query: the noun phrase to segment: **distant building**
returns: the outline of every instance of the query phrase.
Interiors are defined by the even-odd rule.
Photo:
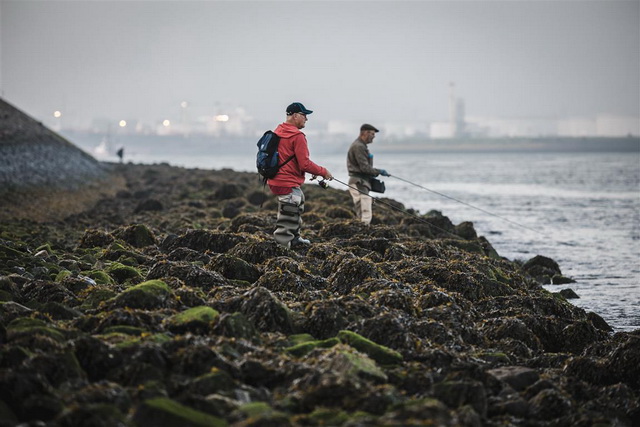
[[[631,135],[636,136],[640,136],[640,117],[619,116],[607,115],[599,115],[596,119],[596,132],[597,136],[626,136]]]
[[[449,120],[446,122],[439,121],[430,123],[428,133],[430,137],[435,139],[458,138],[468,136],[466,127],[465,112],[465,101],[461,98],[456,98],[455,93],[455,83],[451,82],[449,85]]]
[[[596,135],[596,120],[585,118],[565,118],[557,121],[557,135],[565,137],[587,137]]]
[[[450,121],[445,122],[434,122],[430,123],[429,132],[429,136],[434,139],[438,139],[453,138],[453,132],[452,126]]]

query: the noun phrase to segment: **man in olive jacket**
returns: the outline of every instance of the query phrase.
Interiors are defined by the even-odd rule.
[[[372,143],[378,130],[373,126],[369,124],[363,124],[360,129],[359,137],[353,142],[349,149],[347,157],[347,167],[350,178],[349,181],[349,192],[352,197],[358,217],[363,223],[370,225],[372,218],[372,199],[369,195],[371,188],[370,179],[379,175],[385,176],[389,176],[388,172],[383,169],[377,169],[373,167],[373,156],[369,151],[367,145]]]

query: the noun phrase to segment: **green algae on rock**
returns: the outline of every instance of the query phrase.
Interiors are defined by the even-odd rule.
[[[206,332],[213,321],[219,317],[219,312],[212,308],[207,306],[200,306],[198,307],[194,307],[179,313],[167,319],[167,328],[173,332],[182,333],[189,331],[201,331]]]
[[[382,365],[392,365],[402,363],[402,355],[396,351],[375,343],[368,339],[352,331],[343,330],[338,333],[338,338],[343,342],[366,354],[374,360]]]
[[[170,300],[172,292],[166,283],[160,280],[148,280],[125,290],[114,298],[114,303],[116,306],[133,308],[150,309],[164,307]]]
[[[183,405],[173,400],[165,398],[155,398],[144,401],[137,409],[133,419],[137,426],[142,427],[171,427],[179,425],[189,427],[224,427],[229,424],[221,419],[193,409]]]

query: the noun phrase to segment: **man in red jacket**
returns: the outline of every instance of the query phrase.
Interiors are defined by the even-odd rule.
[[[294,102],[287,107],[286,112],[287,117],[285,122],[280,124],[274,131],[280,138],[278,150],[282,164],[286,162],[279,170],[275,177],[267,181],[272,193],[278,196],[278,211],[274,236],[277,243],[287,248],[303,245],[310,245],[310,240],[300,238],[301,216],[304,211],[304,196],[301,187],[305,180],[305,173],[323,177],[329,180],[333,179],[332,175],[327,169],[316,164],[310,160],[306,136],[300,130],[306,126],[307,116],[313,112],[307,109],[300,102]]]

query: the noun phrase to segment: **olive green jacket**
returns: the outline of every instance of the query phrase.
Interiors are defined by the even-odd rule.
[[[365,142],[358,138],[351,145],[348,151],[347,160],[347,167],[349,176],[368,180],[371,177],[379,176],[379,170],[373,167],[373,156],[371,155]]]

